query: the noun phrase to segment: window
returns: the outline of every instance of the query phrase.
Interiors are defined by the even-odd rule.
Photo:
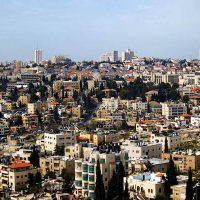
[[[16,177],[19,178],[19,176]]]
[[[107,172],[107,168],[105,168],[105,172]]]
[[[161,193],[161,188],[159,188],[159,193]]]

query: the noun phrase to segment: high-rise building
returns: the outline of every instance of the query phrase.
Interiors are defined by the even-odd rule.
[[[111,52],[107,52],[102,54],[100,58],[101,63],[102,62],[106,61],[107,62],[114,62],[118,61],[118,51],[113,51]]]
[[[129,49],[128,49],[124,52],[122,52],[121,57],[122,62],[126,61],[130,61],[134,56],[134,51],[132,51]]]
[[[35,52],[34,59],[35,63],[39,64],[42,60],[42,50],[40,49],[36,49]]]
[[[16,64],[16,72],[21,72],[21,69],[23,65],[23,62],[21,61],[17,61]]]

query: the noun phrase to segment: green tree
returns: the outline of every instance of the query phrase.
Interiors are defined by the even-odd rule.
[[[182,99],[184,103],[188,103],[189,101],[189,96],[188,95],[184,95]]]
[[[38,171],[35,175],[34,177],[36,185],[37,183],[40,188],[41,186],[42,180],[42,176],[40,172]]]
[[[31,154],[29,159],[31,164],[35,167],[39,167],[40,166],[39,161],[39,153],[38,149],[34,146],[33,146]]]
[[[128,185],[128,181],[126,180],[124,193],[123,196],[123,200],[129,200],[129,196]]]
[[[69,193],[73,192],[72,191],[71,185],[74,179],[74,178],[71,173],[70,175],[67,171],[68,170],[64,168],[62,171],[61,176],[64,180],[64,183],[63,188]]]
[[[38,110],[37,108],[36,113],[37,117],[38,115],[38,123],[41,124],[43,123],[42,119],[42,115],[41,114]]]
[[[108,187],[107,196],[107,200],[111,200],[116,198],[118,195],[117,186],[116,182],[117,184],[117,176],[115,170],[113,170],[113,173],[112,177],[109,182]]]
[[[188,173],[188,178],[186,186],[186,199],[184,200],[189,200],[193,197],[194,193],[193,187],[194,185],[192,178],[192,171],[190,166]]]
[[[168,140],[166,136],[165,139],[165,144],[164,149],[164,153],[168,153],[169,151],[168,144]]]
[[[55,155],[64,156],[65,152],[64,153],[65,148],[64,145],[60,146],[56,145],[55,150]]]
[[[171,193],[172,193],[171,188],[171,186],[176,185],[178,184],[177,179],[177,173],[175,165],[171,155],[170,156],[169,162],[166,174],[165,188],[165,192],[167,197],[170,197]]]
[[[103,179],[101,172],[99,159],[98,161],[97,159],[96,174],[96,179],[95,194],[95,199],[98,200],[105,200],[105,191]]]
[[[59,123],[60,118],[59,115],[58,111],[58,107],[56,106],[53,113],[54,113],[54,120],[57,122],[55,123]]]
[[[18,114],[16,121],[15,120],[15,125],[19,126],[23,125],[22,116],[19,116]]]
[[[120,200],[122,199],[124,190],[123,188],[124,182],[125,172],[124,167],[121,161],[120,162],[117,168],[117,184],[118,198],[116,199]]]

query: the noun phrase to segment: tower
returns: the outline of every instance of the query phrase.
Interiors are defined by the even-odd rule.
[[[42,61],[42,50],[40,49],[36,49],[35,52],[34,58],[34,62],[38,64]]]

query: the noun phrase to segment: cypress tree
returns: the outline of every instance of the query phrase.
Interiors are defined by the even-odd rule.
[[[125,176],[125,172],[124,167],[121,161],[120,162],[118,166],[117,173],[117,184],[118,198],[116,199],[121,200],[123,196],[123,189],[124,181],[123,181]]]
[[[168,143],[167,137],[165,137],[165,144],[164,149],[164,153],[168,153],[169,152]]]
[[[113,170],[113,174],[112,177],[109,182],[108,187],[107,196],[107,200],[111,200],[115,198],[116,198],[116,197],[118,194],[117,187],[117,183],[116,185],[117,181],[117,176],[115,170]]]
[[[167,171],[166,174],[165,189],[166,196],[168,196],[169,197],[171,193],[171,186],[176,185],[178,184],[177,179],[177,173],[175,165],[171,155],[170,154],[170,158]]]
[[[99,160],[97,160],[96,173],[96,180],[95,195],[95,199],[98,200],[105,200],[105,192],[103,178],[101,173],[100,164]]]
[[[123,198],[123,200],[129,200],[129,195],[128,186],[128,182],[126,178],[125,188]]]
[[[190,167],[189,169],[188,174],[188,179],[186,187],[186,200],[189,200],[193,197],[194,193],[193,187],[194,183],[193,185],[192,175],[192,171]]]
[[[29,159],[31,164],[35,167],[39,167],[39,152],[35,146],[33,146],[33,149]]]

